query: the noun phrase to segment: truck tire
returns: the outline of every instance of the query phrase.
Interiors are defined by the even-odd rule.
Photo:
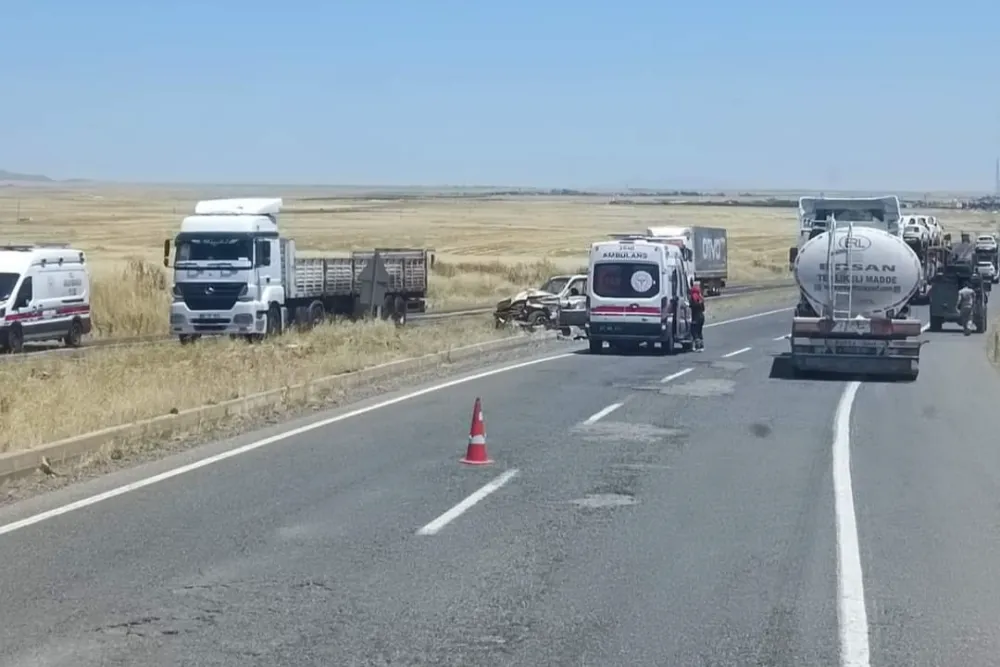
[[[987,330],[987,322],[988,324],[987,315],[985,309],[975,321],[975,332],[978,334],[984,334]]]
[[[943,318],[939,316],[930,316],[930,325],[929,329],[933,332],[939,332],[942,330],[943,322]]]
[[[601,354],[603,351],[603,340],[597,340],[590,338],[592,339],[588,339],[589,346],[589,350],[590,354]]]
[[[398,326],[404,326],[406,323],[408,314],[407,309],[407,301],[401,296],[396,296],[393,301],[393,306],[392,315],[394,323]]]
[[[201,337],[197,334],[179,334],[178,338],[181,345],[188,345],[193,343]]]
[[[321,301],[315,300],[309,306],[307,316],[310,328],[311,328],[321,325],[324,321],[326,317],[325,307]]]
[[[281,311],[277,305],[271,305],[267,313],[265,338],[269,338],[280,335],[282,331]]]

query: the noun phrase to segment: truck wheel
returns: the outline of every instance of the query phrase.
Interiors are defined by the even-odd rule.
[[[77,319],[75,319],[71,322],[69,330],[64,338],[64,344],[69,347],[79,347],[82,342],[83,328],[81,322]]]
[[[396,296],[393,301],[393,307],[392,314],[394,323],[398,326],[404,326],[406,323],[408,314],[407,309],[407,301],[401,296]]]
[[[601,354],[603,351],[603,340],[588,339],[589,346],[589,350],[590,354]]]
[[[324,322],[326,315],[325,307],[321,301],[313,301],[309,306],[307,316],[310,327],[315,327],[320,325]]]
[[[267,318],[265,338],[268,338],[282,334],[281,310],[273,304],[268,311]]]
[[[942,330],[943,322],[943,318],[939,316],[930,316],[930,331],[935,332],[939,332]]]
[[[178,338],[181,345],[188,345],[193,343],[199,339],[201,335],[193,334],[179,334]]]
[[[975,324],[975,330],[977,334],[982,334],[986,332],[987,328],[987,316],[985,312],[983,312],[980,317],[976,319]]]

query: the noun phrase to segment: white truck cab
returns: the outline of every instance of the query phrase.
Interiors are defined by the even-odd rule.
[[[69,247],[65,244],[14,244],[0,246],[0,352],[21,352],[25,342],[62,341],[69,346],[80,346],[83,335],[90,334],[92,327],[90,305],[90,280],[84,252]]]
[[[677,343],[689,349],[691,345],[689,290],[690,283],[682,250],[675,245],[651,240],[647,237],[630,236],[610,241],[594,242],[591,247],[587,286],[587,318],[586,327],[591,353],[601,354],[605,340],[612,348],[633,347],[645,343],[650,347],[659,342],[663,353],[672,354]]]
[[[812,239],[826,232],[831,218],[843,223],[852,223],[857,227],[869,227],[879,229],[895,236],[902,236],[901,206],[898,197],[893,195],[874,197],[850,197],[832,198],[807,196],[800,198],[798,215],[799,229],[797,246],[789,249],[789,269],[794,271],[795,260],[804,245]]]
[[[193,215],[183,218],[179,232],[174,239],[173,298],[170,314],[171,331],[185,343],[202,334],[228,334],[261,335],[281,328],[280,313],[277,322],[270,304],[284,302],[284,289],[279,258],[280,249],[277,216],[282,207],[282,198],[246,198],[198,201]],[[170,266],[171,243],[168,239],[164,245],[164,266]]]

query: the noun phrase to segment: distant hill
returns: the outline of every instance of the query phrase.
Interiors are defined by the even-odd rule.
[[[28,174],[9,171],[0,168],[0,181],[45,183],[54,182],[54,179],[44,175]]]

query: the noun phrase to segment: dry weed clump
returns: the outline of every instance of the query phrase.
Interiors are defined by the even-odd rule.
[[[96,349],[77,359],[40,357],[29,362],[0,364],[0,451],[18,450],[107,427],[296,384],[317,378],[517,334],[493,329],[492,322],[460,320],[402,330],[383,322],[328,324],[304,334],[290,333],[271,342],[254,345],[227,339],[209,339],[184,348],[176,343],[158,343],[108,350]]]
[[[169,308],[171,300],[169,275],[159,266],[137,259],[130,259],[122,263],[107,265],[97,265],[92,276],[91,296],[93,316],[94,335],[99,338],[130,337],[169,333]]]

